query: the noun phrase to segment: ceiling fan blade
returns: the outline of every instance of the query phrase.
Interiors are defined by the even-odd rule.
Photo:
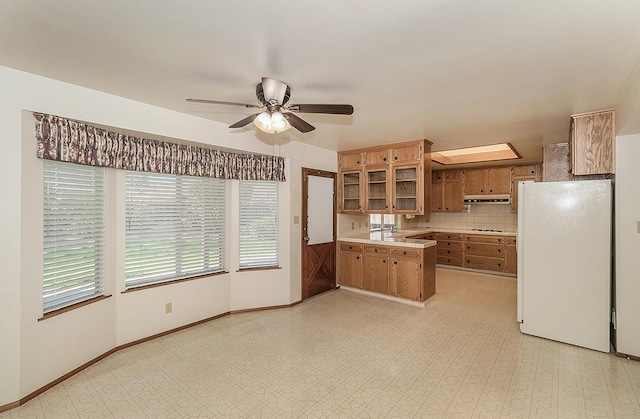
[[[243,106],[247,108],[260,108],[264,106],[258,105],[241,103],[233,102],[222,101],[202,99],[187,98],[186,100],[187,102],[198,103],[217,104],[226,105],[239,106]]]
[[[287,109],[294,112],[307,113],[337,114],[344,115],[349,115],[353,114],[354,109],[352,105],[338,104],[297,104],[288,106]]]
[[[229,126],[229,128],[238,128],[243,127],[254,121],[254,119],[261,113],[256,113],[245,118]]]
[[[279,105],[283,105],[286,94],[288,89],[288,85],[280,81],[272,79],[266,77],[262,77],[262,87],[264,98],[267,102],[271,102],[271,100],[275,100]],[[290,88],[289,90],[289,96],[290,94]]]
[[[291,113],[286,112],[282,115],[288,120],[289,124],[301,132],[306,133],[314,130],[316,128],[300,118],[296,115]]]

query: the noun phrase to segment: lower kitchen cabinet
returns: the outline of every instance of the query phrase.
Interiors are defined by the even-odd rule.
[[[437,262],[438,264],[462,267],[463,265],[463,252],[462,235],[458,233],[452,233],[442,232],[437,234]]]
[[[514,238],[506,238],[505,257],[505,272],[512,274],[517,274],[517,260],[516,239]]]
[[[419,248],[396,246],[384,246],[370,245],[340,241],[338,248],[338,283],[342,285],[418,301],[423,301],[435,294],[435,279],[436,247]],[[433,237],[431,232],[427,237]]]
[[[388,294],[390,292],[389,275],[389,249],[381,246],[364,246],[364,263],[362,288],[370,291]]]
[[[338,259],[338,268],[337,266],[339,284],[356,288],[362,288],[363,268],[363,245],[358,243],[352,243],[340,242],[338,249],[339,256]]]
[[[421,296],[421,267],[422,251],[418,249],[414,250],[392,250],[391,258],[392,262],[390,266],[391,270],[391,291],[393,295],[414,300],[419,300]]]
[[[504,258],[505,248],[504,244],[505,240],[504,236],[488,235],[465,235],[464,248],[464,267],[472,269],[486,270],[502,272],[505,265]]]

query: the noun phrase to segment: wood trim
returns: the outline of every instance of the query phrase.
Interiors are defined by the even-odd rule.
[[[230,311],[230,314],[235,314],[251,312],[261,311],[274,309],[289,308],[299,304],[303,302],[301,300],[296,301],[296,302],[288,304],[273,306],[260,307],[254,308],[235,310]]]
[[[53,387],[110,355],[122,349],[128,348],[163,336],[227,316],[227,315],[255,311],[261,311],[273,309],[288,308],[295,306],[303,302],[300,300],[290,304],[262,307],[258,308],[233,311],[229,311],[204,319],[162,332],[121,345],[115,347],[87,362],[40,388],[23,397],[17,401],[0,406],[0,413],[20,406],[36,397]]]
[[[261,266],[259,267],[252,267],[240,268],[235,272],[259,271],[264,270],[272,270],[283,269],[279,266]]]
[[[616,108],[612,108],[608,109],[605,109],[597,111],[586,112],[584,113],[572,114],[571,117],[572,118],[587,116],[601,113],[610,112],[614,112],[618,109]]]
[[[120,293],[123,294],[139,291],[152,288],[186,282],[194,280],[203,279],[208,277],[220,275],[230,273],[226,270],[224,271],[216,272],[198,275],[166,281],[158,283],[143,285],[137,287],[133,287],[125,290]]]
[[[635,361],[640,361],[640,356],[638,356],[630,355],[618,352],[614,352],[617,357],[624,358]]]
[[[111,297],[111,293],[107,295],[104,295],[95,297],[60,309],[45,314],[40,318],[36,321],[42,321],[56,316],[79,308]]]

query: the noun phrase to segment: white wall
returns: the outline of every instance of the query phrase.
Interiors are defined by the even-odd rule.
[[[335,170],[337,153],[298,143],[278,147],[258,139],[254,131],[232,133],[222,124],[7,68],[0,66],[0,83],[3,87],[0,97],[0,133],[4,175],[0,187],[0,263],[3,275],[0,287],[3,302],[0,306],[0,372],[0,406],[14,402],[110,349],[125,343],[232,310],[286,304],[300,300],[300,258],[299,225],[292,224],[292,214],[299,214],[300,167],[308,165],[320,169]],[[233,253],[237,251],[237,233],[233,226],[234,215],[230,214],[231,224],[228,229],[228,274],[123,294],[123,264],[124,232],[112,231],[108,237],[114,250],[106,257],[111,261],[107,287],[113,297],[39,322],[42,312],[42,161],[36,158],[32,116],[27,111],[38,111],[103,125],[244,151],[268,154],[278,151],[286,159],[288,181],[280,184],[281,269],[238,273]],[[107,216],[117,225],[124,215],[124,194],[111,191]],[[117,187],[123,186],[122,172],[108,170],[109,182]],[[173,302],[173,314],[164,314],[164,304]],[[231,195],[237,192],[237,182],[231,181]],[[289,241],[297,236],[297,244]]]
[[[616,137],[615,215],[616,285],[617,343],[616,350],[621,353],[640,357],[640,329],[638,322],[640,315],[640,235],[638,231],[640,220],[640,165],[638,165],[638,156],[640,156],[640,134]]]

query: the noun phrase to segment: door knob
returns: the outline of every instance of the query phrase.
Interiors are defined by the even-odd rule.
[[[305,235],[304,238],[304,239],[307,243],[310,239],[308,235]]]

